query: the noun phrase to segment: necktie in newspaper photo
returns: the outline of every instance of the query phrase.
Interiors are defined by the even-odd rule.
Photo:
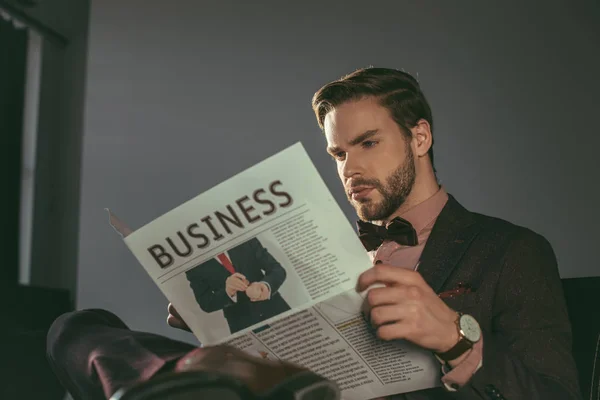
[[[228,257],[223,253],[217,255],[218,260],[219,260],[226,269],[232,274],[236,273],[235,272],[235,269]]]

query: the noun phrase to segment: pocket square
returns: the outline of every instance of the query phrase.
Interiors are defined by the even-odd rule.
[[[450,298],[468,293],[472,293],[473,291],[470,285],[462,283],[459,283],[456,288],[449,290],[441,292],[437,295],[441,298]]]

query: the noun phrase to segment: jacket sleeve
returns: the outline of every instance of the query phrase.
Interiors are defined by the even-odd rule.
[[[285,280],[286,278],[286,271],[281,265],[260,242],[258,239],[254,238],[251,244],[253,255],[257,263],[255,267],[262,269],[265,274],[263,279],[260,280],[267,282],[271,291],[271,296],[277,292]]]
[[[576,367],[571,352],[571,329],[555,255],[551,246],[546,239],[529,230],[523,229],[512,242],[504,258],[493,305],[492,331],[484,331],[483,364],[466,385],[450,395],[461,400],[519,399],[538,400],[581,400]]]
[[[202,310],[207,313],[209,313],[220,310],[235,304],[235,303],[227,294],[225,290],[225,280],[223,280],[222,287],[211,287],[203,276],[203,274],[207,272],[198,270],[207,266],[200,265],[186,272],[186,276],[189,282],[197,302]]]

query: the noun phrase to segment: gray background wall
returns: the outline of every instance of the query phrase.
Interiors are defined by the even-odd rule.
[[[555,247],[563,277],[598,275],[600,267],[596,253],[600,220],[595,209],[600,199],[596,185],[600,179],[597,121],[600,61],[599,4],[594,1],[497,1],[493,6],[479,1],[370,1],[297,1],[293,2],[93,0],[91,5],[82,167],[80,234],[77,307],[102,307],[116,312],[135,329],[149,330],[193,342],[191,335],[177,332],[165,324],[167,301],[108,224],[103,208],[107,206],[136,228],[225,179],[300,139],[349,218],[353,218],[310,108],[310,97],[321,85],[359,67],[371,65],[401,68],[418,76],[434,110],[436,162],[442,183],[468,208],[527,226],[546,236]]]

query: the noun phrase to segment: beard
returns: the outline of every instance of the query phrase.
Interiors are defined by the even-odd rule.
[[[383,183],[379,180],[375,179],[358,179],[354,181],[354,185],[362,185],[374,187],[381,195],[382,198],[378,203],[368,198],[357,200],[353,200],[349,194],[348,199],[356,211],[359,218],[364,221],[378,221],[385,220],[398,210],[411,192],[415,182],[416,175],[413,152],[407,148],[407,155],[403,164],[401,165],[387,177]]]

